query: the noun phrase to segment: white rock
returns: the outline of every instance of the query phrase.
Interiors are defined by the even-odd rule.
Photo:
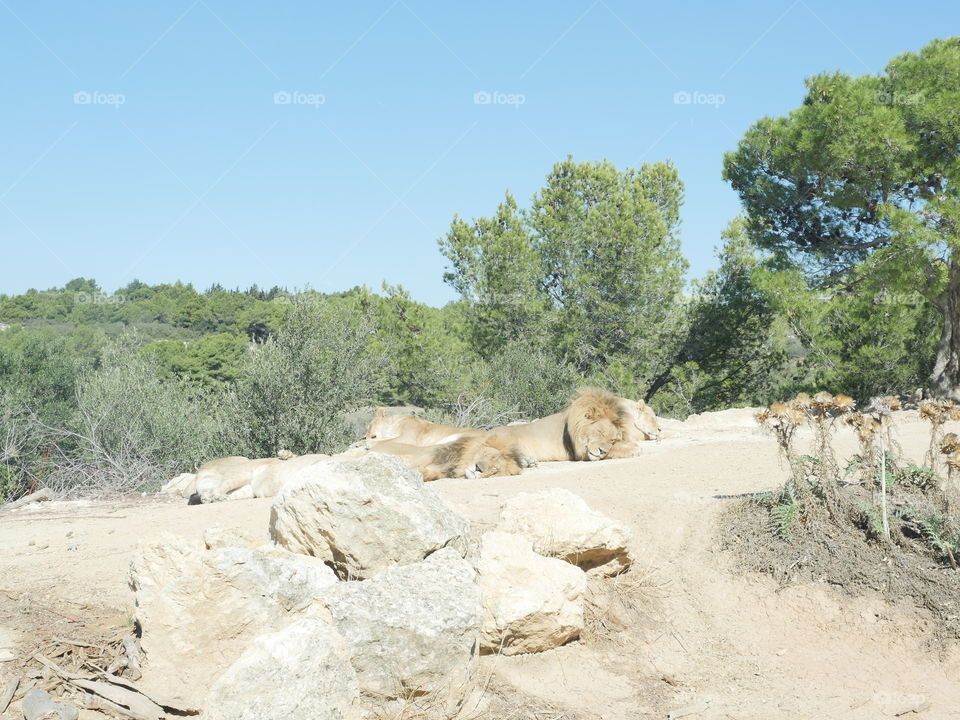
[[[308,718],[312,720],[360,720],[359,693],[356,674],[350,663],[349,648],[342,636],[329,624],[311,619],[300,619],[279,631],[262,635],[253,640],[243,653],[220,677],[212,687],[204,705],[203,720],[288,720],[294,718]]]
[[[177,496],[187,499],[196,492],[196,475],[192,473],[181,473],[162,486],[160,492]]]
[[[255,549],[260,543],[251,535],[242,529],[231,527],[211,526],[204,531],[203,538],[207,550],[230,547]]]
[[[378,453],[372,453],[357,459],[322,461],[300,470],[284,487],[272,506],[270,525],[271,537],[280,545],[292,551],[316,556],[330,563],[342,578],[367,578],[391,566],[413,563],[444,547],[454,547],[465,554],[468,523],[441,500],[434,490],[426,486],[418,473],[407,468],[399,458]]]
[[[578,566],[592,576],[613,576],[626,570],[633,561],[628,547],[632,542],[632,534],[627,527],[590,508],[582,498],[564,489],[555,488],[533,493],[521,493],[510,498],[502,507],[498,529],[510,533],[521,534],[531,542],[535,551],[544,556],[559,558]]]
[[[451,711],[460,705],[469,691],[479,652],[477,643],[482,614],[480,594],[475,571],[454,549],[439,550],[420,563],[388,569],[369,580],[344,582],[328,588],[323,596],[335,625],[351,646],[352,662],[368,704],[418,694],[431,694],[430,705]]]
[[[75,707],[54,701],[45,690],[36,689],[27,693],[21,700],[21,711],[25,720],[77,720],[80,711]]]
[[[217,675],[236,660],[252,637],[281,628],[299,617],[328,617],[326,611],[315,602],[325,588],[337,582],[331,570],[318,561],[277,549],[269,554],[248,548],[226,547],[206,551],[168,533],[158,541],[138,547],[131,562],[131,585],[135,594],[135,615],[142,632],[141,645],[146,657],[141,684],[146,694],[157,702],[186,711],[197,711]]]
[[[477,566],[483,601],[484,615],[481,637],[481,647],[484,652],[511,655],[540,652],[557,647],[579,636],[583,628],[583,595],[586,589],[586,574],[577,567],[559,559],[543,557],[534,552],[528,539],[518,535],[494,531],[483,535]]]

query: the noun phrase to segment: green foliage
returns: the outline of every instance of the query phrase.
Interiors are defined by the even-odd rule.
[[[241,363],[248,344],[243,337],[227,333],[219,333],[203,336],[199,339],[187,342],[173,340],[153,342],[144,346],[143,351],[152,356],[166,376],[186,379],[206,389],[212,389],[234,382],[239,376]]]
[[[480,218],[469,223],[457,217],[439,246],[451,265],[444,279],[460,293],[469,308],[468,321],[481,353],[488,358],[507,343],[541,337],[558,358],[568,358],[584,378],[603,371],[615,361],[639,383],[650,383],[672,358],[686,262],[679,251],[678,233],[683,186],[673,165],[661,163],[620,171],[609,162],[577,163],[570,159],[555,164],[543,188],[534,195],[529,209],[520,209],[509,193],[492,218]]]
[[[384,284],[385,298],[363,291],[359,294],[361,306],[368,312],[375,327],[375,348],[388,361],[384,363],[379,400],[384,405],[411,405],[432,408],[443,406],[456,392],[456,386],[466,372],[473,355],[467,339],[463,321],[456,313],[437,309],[415,302],[402,287]]]
[[[24,294],[10,297],[0,295],[0,323],[60,323],[72,326],[99,327],[108,333],[110,325],[117,327],[162,325],[177,329],[176,337],[183,339],[195,337],[201,334],[228,332],[261,341],[282,322],[283,305],[276,302],[288,293],[278,287],[266,292],[254,286],[244,291],[229,291],[217,286],[202,294],[188,284],[179,283],[150,286],[135,280],[111,294],[102,292],[93,279],[78,278],[68,282],[64,288],[55,288],[42,292],[31,290]]]
[[[757,405],[776,395],[788,369],[786,334],[774,300],[759,279],[763,261],[747,237],[745,218],[736,218],[721,235],[724,243],[719,253],[720,267],[695,284],[693,296],[685,307],[686,327],[672,366],[655,381],[648,394],[660,393],[656,401],[658,409],[667,414],[684,416],[690,413],[741,405]]]
[[[771,526],[778,537],[785,541],[789,540],[792,532],[796,524],[799,517],[799,506],[795,500],[782,500],[773,506],[770,511]]]
[[[824,388],[858,397],[868,397],[902,393],[925,385],[932,364],[941,323],[935,310],[917,295],[898,295],[872,285],[862,284],[846,289],[818,290],[810,287],[798,271],[776,270],[763,265],[754,276],[769,299],[776,318],[780,319],[794,345],[786,344],[785,351],[792,360],[773,395],[786,395],[800,390],[815,391]],[[865,272],[869,263],[865,263],[858,272]]]
[[[77,382],[77,409],[66,429],[55,433],[53,440],[55,469],[47,482],[63,492],[73,492],[111,489],[123,492],[158,489],[160,483],[180,472],[190,471],[205,460],[224,454],[228,446],[229,432],[215,397],[199,398],[185,381],[165,380],[153,359],[140,351],[140,339],[128,333],[104,347],[99,368],[84,370]]]
[[[103,338],[85,327],[65,335],[48,328],[27,329],[13,328],[0,333],[0,387],[10,399],[30,408],[43,423],[62,425],[72,413],[75,404],[76,384],[79,374],[96,363]]]
[[[894,358],[905,349],[917,350],[935,392],[947,394],[960,390],[960,224],[960,39],[934,40],[918,53],[907,53],[891,60],[883,74],[852,77],[839,72],[809,78],[804,103],[784,117],[762,119],[750,128],[736,150],[724,158],[724,173],[747,207],[750,236],[760,246],[773,252],[778,268],[799,268],[811,291],[853,302],[851,306],[819,309],[836,326],[829,335],[852,348],[831,371],[841,381],[854,384],[864,376],[847,370],[864,360],[869,365],[863,386],[877,386],[880,375],[896,368]],[[907,308],[885,307],[881,317],[863,301],[883,291],[896,299],[921,294],[925,312]],[[940,340],[934,357],[930,336],[936,332]],[[929,316],[931,309],[941,316],[939,324]],[[911,366],[904,374],[912,378],[918,371]]]
[[[29,409],[8,390],[0,388],[0,503],[14,499],[29,491],[42,480],[44,460],[42,452],[44,432]]]
[[[470,380],[470,389],[463,393],[455,410],[454,422],[479,427],[488,427],[522,419],[531,420],[557,412],[562,409],[582,380],[572,365],[556,358],[554,354],[541,347],[521,340],[514,340],[501,349],[486,362],[476,362]]]
[[[372,342],[372,323],[356,306],[351,314],[337,303],[311,295],[303,295],[292,300],[283,326],[278,333],[245,357],[233,397],[234,416],[242,421],[238,429],[241,447],[252,457],[270,457],[283,448],[298,454],[338,451],[352,439],[345,412],[370,403],[377,393],[384,359]]]
[[[954,564],[958,555],[960,555],[960,531],[957,527],[956,522],[939,513],[928,513],[920,516],[919,521],[923,538],[934,550]]]

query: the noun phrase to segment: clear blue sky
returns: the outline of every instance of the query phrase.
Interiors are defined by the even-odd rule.
[[[73,276],[95,277],[107,291],[136,278],[151,283],[183,280],[203,289],[213,283],[341,290],[359,284],[401,283],[419,299],[437,305],[455,297],[442,281],[443,261],[436,244],[455,212],[469,218],[490,213],[508,188],[525,204],[555,161],[571,154],[577,160],[609,159],[621,167],[670,158],[677,164],[687,188],[681,239],[694,277],[712,266],[720,231],[739,210],[736,196],[720,179],[722,155],[759,116],[783,113],[801,102],[804,77],[818,71],[879,72],[889,57],[960,29],[960,3],[933,1],[906,13],[902,3],[804,0],[681,3],[597,2],[437,2],[389,0],[361,3],[170,0],[163,2],[51,2],[0,0],[0,293],[61,286]],[[688,105],[674,102],[677,92],[698,93]],[[487,104],[475,103],[475,93],[500,93]],[[289,93],[290,103],[275,102],[275,93]]]

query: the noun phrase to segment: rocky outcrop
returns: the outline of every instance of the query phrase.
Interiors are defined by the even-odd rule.
[[[303,468],[286,485],[272,506],[270,525],[271,538],[289,551],[315,556],[327,562],[345,579],[367,579],[391,566],[415,563],[443,547],[456,547],[462,556],[465,552],[468,523],[442,501],[435,491],[425,485],[419,474],[407,468],[399,458],[378,453],[372,453],[356,459],[332,459]]]
[[[206,694],[218,674],[236,660],[254,636],[279,629],[301,617],[327,616],[316,600],[326,588],[337,582],[332,572],[319,561],[275,549],[268,553],[241,547],[222,547],[207,551],[169,534],[155,542],[139,547],[131,562],[131,585],[135,594],[135,616],[142,633],[141,645],[146,657],[141,684],[146,694],[162,704],[185,711],[198,711]]]
[[[521,493],[511,498],[502,506],[498,530],[523,535],[531,542],[534,550],[541,555],[558,558],[578,566],[592,576],[611,576],[621,573],[631,565],[632,559],[629,548],[633,536],[627,527],[590,508],[582,498],[564,489],[555,488],[533,493]]]
[[[484,652],[511,655],[541,652],[561,645],[579,636],[583,628],[583,596],[586,589],[586,575],[582,570],[562,560],[544,557],[534,552],[530,542],[524,536],[495,531],[483,535],[476,564],[483,601],[483,623],[481,633],[481,647]]]
[[[308,718],[312,720],[360,720],[359,693],[356,674],[350,663],[349,648],[342,636],[328,623],[310,619],[301,619],[276,632],[262,635],[253,640],[242,654],[220,677],[212,687],[204,705],[203,720],[288,720],[292,718]]]
[[[388,569],[369,580],[340,583],[327,589],[323,598],[336,627],[348,643],[361,690],[368,705],[416,695],[431,695],[432,706],[454,709],[463,701],[476,668],[478,652],[477,642],[481,624],[481,599],[474,568],[450,548],[436,552],[420,563]]]

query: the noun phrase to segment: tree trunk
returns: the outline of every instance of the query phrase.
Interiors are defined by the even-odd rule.
[[[932,396],[960,400],[960,252],[955,250],[952,254],[948,274],[948,281],[946,289],[935,304],[943,319],[942,329],[936,352],[934,367],[929,379],[929,388]]]

